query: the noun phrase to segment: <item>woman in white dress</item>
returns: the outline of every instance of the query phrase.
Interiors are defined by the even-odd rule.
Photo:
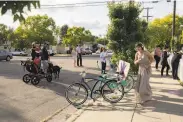
[[[145,51],[143,45],[140,43],[136,45],[136,48],[137,52],[135,56],[135,60],[134,63],[138,65],[139,65],[138,79],[136,85],[135,91],[136,95],[136,100],[137,104],[142,104],[152,99],[152,93],[149,81],[150,80],[151,72],[151,64],[153,61],[153,57],[149,52]]]
[[[77,56],[75,47],[72,51],[73,63],[74,67],[76,67],[76,64]]]

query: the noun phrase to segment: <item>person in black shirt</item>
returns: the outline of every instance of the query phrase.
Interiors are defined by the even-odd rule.
[[[166,46],[165,47],[163,51],[162,58],[162,63],[161,61],[162,66],[161,71],[161,76],[163,76],[164,69],[166,68],[166,76],[169,76],[168,72],[170,68],[169,64],[168,66],[168,61],[167,60],[169,56],[168,53],[169,48]]]
[[[172,66],[172,73],[173,79],[179,80],[178,79],[178,69],[180,60],[182,56],[181,53],[175,52],[174,56],[173,56],[171,64]]]
[[[34,60],[36,56],[36,48],[34,43],[32,46],[31,57],[32,55],[32,60]]]

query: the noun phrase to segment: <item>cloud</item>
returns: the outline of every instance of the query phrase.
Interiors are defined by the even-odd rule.
[[[92,34],[97,35],[104,35],[106,32],[108,23],[104,23],[99,21],[100,20],[70,20],[69,25],[74,26],[79,26],[84,27],[92,32]]]
[[[106,24],[103,24],[97,20],[72,20],[71,19],[70,24],[74,26],[79,26],[84,27],[88,29],[100,29],[106,26]]]

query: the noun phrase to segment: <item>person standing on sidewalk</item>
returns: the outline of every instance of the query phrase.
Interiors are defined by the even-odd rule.
[[[101,48],[100,53],[101,51],[100,55],[101,67],[101,74],[106,74],[106,61],[107,53],[105,48]]]
[[[79,44],[76,49],[77,55],[77,66],[80,67],[78,66],[82,67],[82,50]],[[79,64],[80,62],[80,66]]]
[[[171,66],[172,64],[172,73],[173,79],[178,80],[179,79],[178,76],[178,69],[180,60],[182,57],[181,53],[179,51],[179,54],[177,50],[174,54],[174,55],[172,59]]]
[[[161,51],[160,46],[156,46],[154,53],[154,58],[156,62],[155,66],[156,70],[158,70],[158,66],[161,58]]]
[[[166,68],[166,76],[169,76],[168,72],[169,72],[170,67],[168,63],[168,60],[167,60],[169,56],[168,51],[169,49],[166,45],[165,47],[162,54],[162,60],[161,64],[162,64],[161,72],[161,76],[163,76],[164,69]]]
[[[47,73],[48,65],[49,55],[47,49],[48,45],[49,44],[45,43],[42,50],[41,55],[41,66],[43,70],[44,73]]]
[[[73,63],[74,67],[76,67],[76,62],[77,56],[75,47],[72,51]]]
[[[137,82],[135,87],[136,103],[138,104],[142,104],[152,99],[152,93],[149,81],[151,73],[151,64],[153,61],[153,56],[148,52],[144,50],[144,46],[140,43],[136,44],[136,49],[137,51],[135,57],[134,63],[139,65],[139,69]]]

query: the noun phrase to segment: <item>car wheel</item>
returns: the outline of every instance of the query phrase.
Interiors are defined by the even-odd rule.
[[[11,57],[10,59],[10,56],[7,56],[6,59],[6,61],[10,61]]]

